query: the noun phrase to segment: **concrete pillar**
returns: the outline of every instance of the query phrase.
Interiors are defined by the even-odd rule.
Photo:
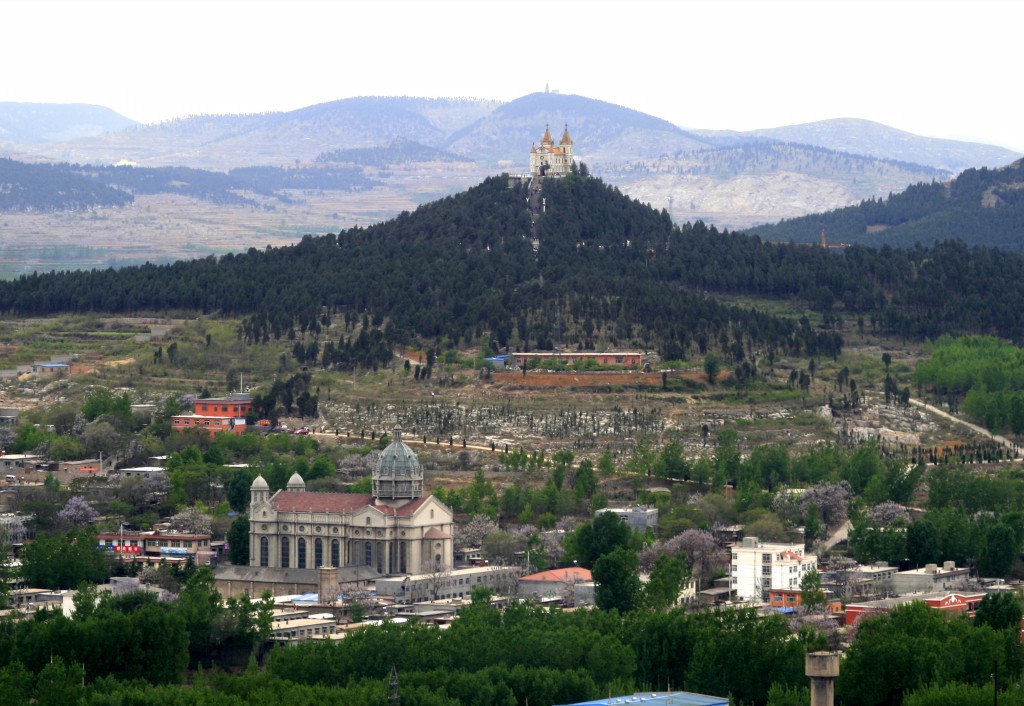
[[[834,683],[839,674],[839,652],[815,652],[805,655],[805,673],[811,680],[810,690],[811,698],[811,706],[834,706]]]
[[[322,566],[317,570],[318,588],[318,599],[321,604],[333,604],[337,599],[339,590],[338,567],[328,566]]]

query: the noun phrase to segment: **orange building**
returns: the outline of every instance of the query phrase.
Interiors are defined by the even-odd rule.
[[[195,403],[195,411],[191,414],[176,415],[172,417],[172,429],[180,432],[196,428],[204,429],[212,436],[218,433],[228,431],[238,434],[246,430],[245,416],[253,410],[251,396],[246,393],[233,393],[227,397],[199,399]]]
[[[771,589],[768,593],[768,601],[770,606],[774,608],[787,608],[794,609],[802,604],[802,591],[798,589]],[[832,615],[842,615],[843,611],[842,602],[831,597],[831,591],[824,591],[826,598],[826,612]]]

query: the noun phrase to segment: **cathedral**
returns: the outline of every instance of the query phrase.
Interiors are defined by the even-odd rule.
[[[569,174],[574,163],[573,148],[573,142],[569,135],[567,125],[557,146],[556,146],[547,126],[539,148],[535,143],[531,145],[530,156],[530,176],[549,176],[560,177]]]
[[[417,456],[402,440],[400,428],[395,427],[393,442],[381,452],[372,474],[372,494],[358,494],[306,492],[305,482],[297,473],[292,476],[285,489],[272,494],[265,479],[259,475],[251,485],[250,522],[250,566],[283,569],[317,569],[325,565],[342,569],[360,567],[381,575],[429,573],[439,567],[451,568],[453,563],[453,512],[431,495],[423,497],[423,471]]]

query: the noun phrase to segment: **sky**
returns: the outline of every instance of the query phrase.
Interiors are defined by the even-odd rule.
[[[1024,3],[1015,0],[585,0],[156,0],[5,0],[0,13],[5,29],[0,47],[0,101],[99,104],[140,122],[154,123],[191,115],[285,111],[354,96],[476,97],[508,101],[547,88],[606,101],[652,114],[686,128],[749,130],[846,117],[872,120],[919,135],[984,142],[1024,152],[1024,55],[1021,51]]]

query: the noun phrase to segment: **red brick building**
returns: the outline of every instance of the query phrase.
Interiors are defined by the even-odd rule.
[[[915,601],[923,601],[933,608],[954,615],[965,615],[970,618],[974,617],[977,607],[986,594],[982,593],[938,593],[936,594],[912,595],[853,604],[847,604],[845,611],[845,625],[852,625],[865,616],[875,615],[889,612],[898,605]]]
[[[238,434],[246,430],[245,417],[253,408],[251,397],[248,393],[234,393],[227,397],[196,400],[194,413],[172,416],[172,429],[180,432],[197,428],[205,430],[212,436],[218,433],[227,431]]]
[[[525,365],[531,369],[540,368],[553,364],[569,366],[590,361],[597,365],[602,366],[630,368],[642,368],[644,364],[644,354],[637,352],[607,352],[603,353],[587,352],[557,353],[545,352],[531,352],[527,353],[513,353],[514,366],[521,369]]]

